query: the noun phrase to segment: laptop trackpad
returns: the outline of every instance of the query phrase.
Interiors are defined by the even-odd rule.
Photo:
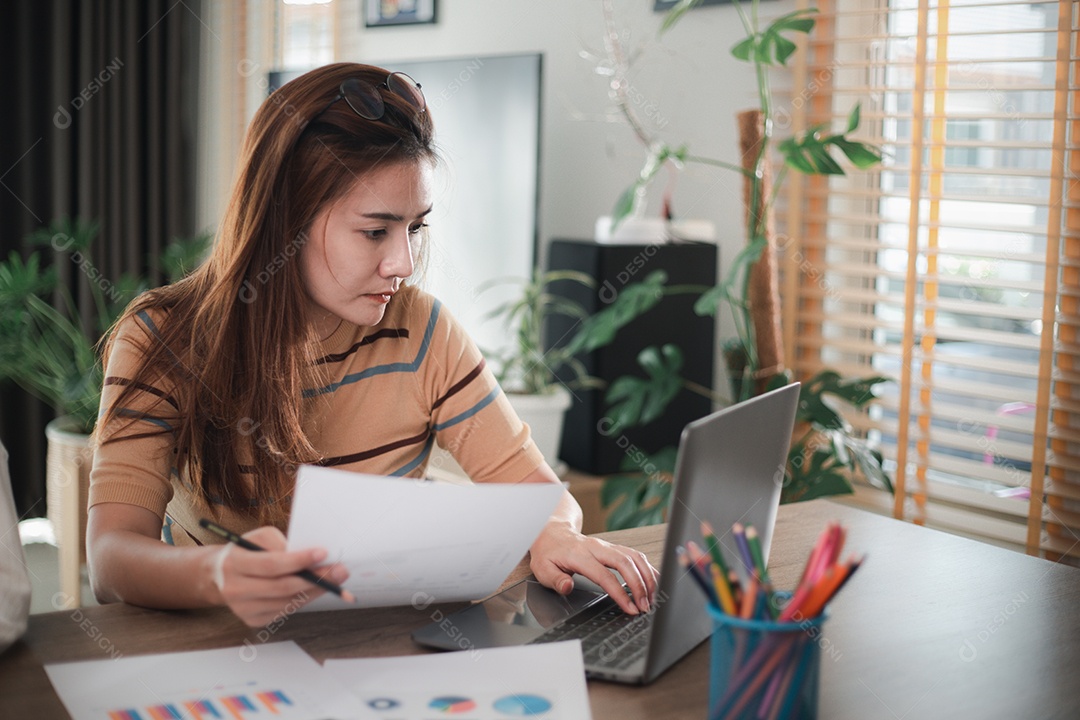
[[[435,648],[451,650],[520,645],[530,641],[604,596],[603,591],[599,592],[583,587],[592,583],[575,583],[575,588],[568,596],[562,596],[533,580],[525,580],[480,603],[453,614],[440,618],[414,631],[411,635],[416,643]]]

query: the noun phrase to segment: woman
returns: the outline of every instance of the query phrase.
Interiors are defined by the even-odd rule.
[[[310,72],[272,93],[256,114],[246,137],[237,181],[214,248],[207,262],[184,281],[144,294],[128,308],[110,337],[89,504],[88,557],[97,598],[171,609],[226,604],[249,626],[261,625],[321,592],[292,573],[310,567],[339,584],[348,576],[342,565],[323,565],[325,549],[284,550],[289,500],[297,463],[315,463],[375,474],[420,477],[436,437],[477,482],[557,482],[472,344],[439,301],[403,283],[414,271],[432,202],[433,126],[419,85],[403,74],[344,62]],[[599,583],[631,614],[647,610],[656,587],[656,573],[641,553],[580,535],[581,510],[567,492],[531,549],[531,570],[542,583],[564,594],[572,590],[575,571]],[[269,551],[253,552],[225,545],[197,525],[203,515],[233,529]],[[628,598],[608,568],[619,570],[634,596]]]

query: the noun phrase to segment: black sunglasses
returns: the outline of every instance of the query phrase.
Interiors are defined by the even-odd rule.
[[[356,78],[349,78],[341,83],[338,96],[332,100],[320,114],[338,101],[344,99],[352,110],[359,116],[368,120],[378,120],[384,117],[386,106],[379,88],[386,89],[403,99],[419,113],[426,112],[426,101],[419,84],[408,75],[401,72],[393,72],[381,83],[375,85]]]

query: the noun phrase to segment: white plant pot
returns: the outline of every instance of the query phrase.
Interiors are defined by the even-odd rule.
[[[611,216],[602,216],[597,219],[594,230],[594,240],[600,244],[661,244],[674,241],[716,242],[715,224],[708,220],[691,218],[668,221],[659,217],[627,217],[613,230],[613,220]]]
[[[85,560],[85,537],[89,480],[93,454],[89,444],[89,436],[76,430],[70,418],[60,417],[50,422],[45,429],[47,438],[46,489],[48,510],[47,515],[53,526],[58,550],[61,598],[53,600],[58,609],[81,606],[81,567]]]
[[[520,419],[529,426],[532,438],[542,453],[549,466],[556,468],[560,465],[559,454],[562,429],[566,410],[570,407],[572,399],[568,390],[559,384],[549,393],[537,395],[528,395],[508,392],[507,397]]]

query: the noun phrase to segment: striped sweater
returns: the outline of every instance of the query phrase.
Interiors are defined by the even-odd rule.
[[[544,462],[526,427],[515,414],[473,342],[438,299],[407,286],[391,299],[380,326],[362,327],[345,322],[321,345],[319,363],[328,365],[329,381],[306,389],[303,394],[305,431],[327,466],[379,475],[422,477],[436,437],[476,482],[517,482]],[[95,452],[88,505],[117,501],[143,507],[167,520],[166,534],[176,545],[207,544],[221,541],[198,526],[199,517],[209,515],[241,534],[255,527],[254,520],[228,511],[222,504],[205,508],[176,468],[176,449],[171,433],[148,438],[124,438],[141,430],[134,427],[116,434],[122,439],[99,446]],[[101,411],[115,401],[157,328],[149,315],[122,323],[107,364]],[[132,405],[141,405],[140,397],[171,400],[167,379],[138,393]],[[253,452],[259,452],[259,425],[253,420],[237,430],[252,439]],[[166,420],[146,420],[170,429]]]

